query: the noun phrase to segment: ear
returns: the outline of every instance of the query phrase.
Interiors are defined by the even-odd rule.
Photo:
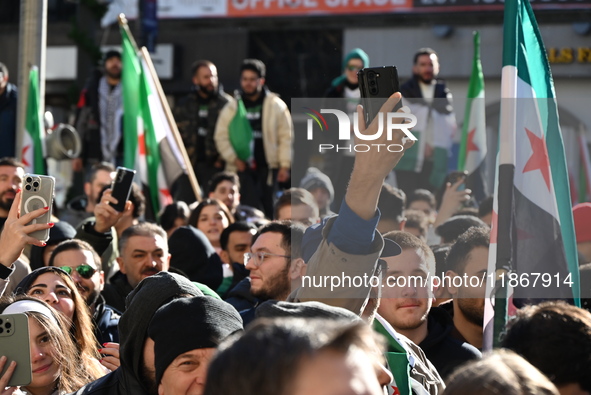
[[[119,265],[120,271],[124,274],[126,274],[125,265],[124,266],[122,257],[117,257],[116,260]]]
[[[405,219],[400,222],[400,226],[399,230],[404,231],[404,230],[407,220]]]
[[[450,279],[449,284],[445,285],[449,293],[454,297],[457,295],[458,291],[458,287],[455,287],[453,283],[454,283],[453,278],[459,276],[459,274],[452,270],[448,270],[447,272],[446,270],[445,276]]]
[[[260,81],[261,85],[265,85],[266,80],[264,79],[266,78],[261,78]]]
[[[232,262],[230,262],[230,258],[228,253],[224,250],[221,250],[219,253],[220,259],[221,257],[222,262],[232,264]]]
[[[89,182],[85,182],[84,185],[84,192],[86,196],[90,196],[91,192],[91,184]]]
[[[289,272],[289,276],[291,280],[295,280],[305,275],[307,266],[301,257],[291,261],[291,263]]]
[[[169,252],[166,257],[163,261],[163,267],[162,271],[169,271],[171,258],[172,255]]]
[[[99,286],[101,292],[104,288],[104,284],[105,282],[104,277],[104,273],[99,267],[100,272],[99,277]]]
[[[164,395],[164,388],[161,382],[158,386],[158,395]]]

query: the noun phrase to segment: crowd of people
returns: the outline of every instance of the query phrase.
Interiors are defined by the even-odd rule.
[[[73,167],[85,174],[84,194],[53,214],[53,222],[46,224],[33,221],[51,208],[43,207],[28,213],[20,212],[25,165],[8,156],[0,160],[0,314],[26,314],[29,324],[30,352],[32,381],[9,386],[18,365],[0,354],[0,394],[47,394],[221,395],[438,394],[532,394],[591,395],[591,312],[560,301],[541,301],[521,307],[506,327],[498,349],[483,352],[485,289],[460,279],[487,277],[493,197],[476,201],[464,175],[450,178],[439,154],[451,148],[453,129],[438,127],[454,118],[450,92],[438,78],[438,55],[431,49],[420,49],[415,56],[412,79],[400,87],[410,106],[427,115],[419,142],[408,141],[400,130],[378,136],[375,144],[397,143],[405,148],[400,153],[383,150],[333,157],[325,168],[310,167],[296,187],[289,188],[291,160],[291,119],[287,105],[265,86],[266,65],[255,59],[246,59],[240,69],[240,93],[232,98],[217,81],[216,65],[206,60],[194,63],[192,93],[174,107],[174,115],[204,196],[200,201],[189,195],[163,208],[156,224],[145,220],[146,200],[140,188],[134,186],[122,212],[115,210],[110,185],[122,154],[119,125],[121,65],[119,52],[111,51],[105,57],[104,74],[93,76],[93,85],[83,92],[78,122],[86,149]],[[358,48],[345,56],[342,75],[334,81],[326,96],[345,98],[360,115],[357,71],[370,64],[366,53]],[[591,236],[591,203],[574,207],[579,253],[586,263]],[[358,130],[365,135],[376,135],[379,119],[368,124],[359,116]],[[403,96],[397,92],[384,102],[382,113],[393,110]],[[49,241],[34,239],[30,233],[49,228]],[[235,137],[236,127],[252,136],[246,145]],[[249,125],[236,126],[236,112],[244,112]],[[452,279],[435,286],[427,280],[435,276]],[[346,278],[373,280],[346,282]]]

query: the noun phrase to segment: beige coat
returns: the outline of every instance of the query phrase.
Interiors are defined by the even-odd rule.
[[[262,130],[265,155],[269,169],[290,168],[292,154],[291,150],[292,122],[288,107],[275,93],[267,92],[263,102],[262,117]],[[217,122],[214,137],[216,146],[218,151],[227,164],[226,171],[236,171],[235,162],[237,156],[231,144],[229,137],[229,125],[236,113],[237,105],[236,100],[232,99],[224,107],[220,113]]]

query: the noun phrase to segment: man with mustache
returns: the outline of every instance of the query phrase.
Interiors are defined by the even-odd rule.
[[[117,259],[121,274],[116,282],[106,285],[102,293],[107,303],[120,311],[125,312],[125,300],[128,294],[145,278],[162,271],[167,272],[170,266],[170,257],[166,232],[161,228],[154,224],[143,222],[128,228],[122,233],[118,241],[119,255]]]
[[[210,60],[199,60],[192,65],[192,77],[193,89],[191,93],[179,101],[174,110],[174,114],[179,131],[200,185],[205,189],[214,174],[223,170],[226,165],[217,150],[214,141],[214,132],[219,113],[231,97],[223,91],[223,87],[219,84],[216,66]]]
[[[439,73],[439,61],[437,53],[432,48],[421,48],[415,53],[412,71],[414,77],[400,86],[400,91],[412,114],[417,117],[417,124],[413,129],[413,133],[419,140],[405,155],[395,169],[398,185],[406,194],[411,194],[414,190],[422,188],[433,191],[442,185],[447,172],[447,161],[457,127],[452,105],[452,95],[443,80],[437,78]]]
[[[11,207],[15,198],[16,192],[21,188],[25,172],[24,168],[24,164],[11,157],[0,158],[0,233],[3,229]],[[7,279],[10,275],[10,282],[8,282],[4,291],[8,295],[14,290],[14,288],[31,270],[28,264],[23,261],[20,258],[15,261],[13,266],[9,269],[4,270],[4,266],[0,268],[0,280]]]
[[[78,239],[72,239],[61,242],[52,253],[48,266],[64,268],[71,276],[88,306],[93,319],[95,337],[101,345],[107,342],[119,343],[119,339],[117,327],[120,316],[111,306],[107,305],[101,293],[105,285],[104,273],[101,269],[101,259],[91,245]]]

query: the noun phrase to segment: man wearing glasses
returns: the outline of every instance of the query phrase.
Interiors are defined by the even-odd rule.
[[[246,269],[250,270],[251,294],[259,300],[259,304],[267,300],[285,301],[292,290],[300,286],[301,278],[305,273],[306,267],[301,254],[301,244],[305,228],[300,224],[289,221],[279,221],[270,223],[263,227],[253,239],[253,243],[251,247],[251,252],[244,254],[244,261]],[[240,312],[245,325],[255,318],[256,307]]]
[[[90,310],[93,320],[95,336],[101,345],[108,342],[119,343],[119,337],[117,327],[120,315],[114,308],[106,304],[101,294],[104,287],[104,273],[101,269],[101,259],[91,245],[78,239],[70,239],[60,243],[52,253],[48,266],[60,267],[70,275],[76,284],[80,293],[84,298]]]

